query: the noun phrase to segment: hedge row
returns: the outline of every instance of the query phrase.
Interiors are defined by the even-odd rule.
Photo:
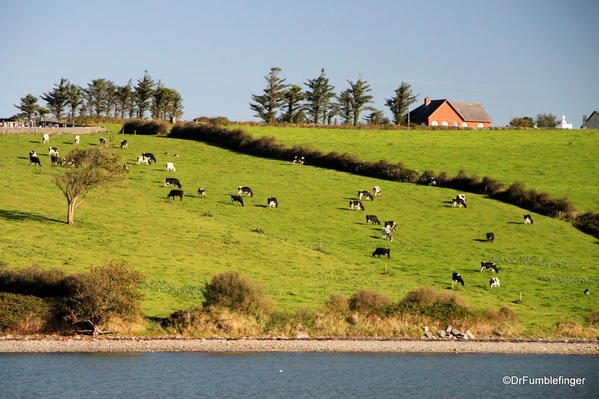
[[[552,128],[538,128],[522,127],[500,126],[491,126],[483,128],[467,127],[439,126],[432,126],[412,124],[410,126],[391,124],[359,124],[355,126],[348,124],[326,124],[298,123],[276,122],[275,123],[255,122],[230,122],[229,125],[242,126],[280,127],[301,128],[308,128],[350,130],[446,130],[457,131],[480,130],[546,130]],[[200,118],[195,118],[194,122],[201,122]],[[211,123],[217,126],[218,123]],[[220,125],[225,125],[221,123]]]
[[[515,182],[508,186],[490,177],[469,176],[463,171],[452,177],[444,172],[437,174],[428,170],[421,173],[400,163],[392,163],[382,160],[375,162],[366,162],[346,153],[330,152],[326,154],[320,151],[297,145],[290,148],[278,142],[272,137],[255,138],[248,133],[240,129],[235,130],[206,125],[185,124],[174,126],[168,137],[196,140],[246,154],[274,159],[291,161],[296,156],[303,156],[309,165],[331,169],[379,179],[422,184],[430,184],[432,178],[435,178],[437,186],[486,195],[491,198],[505,202],[542,215],[573,221],[575,226],[586,233],[599,237],[599,213],[587,213],[577,218],[578,212],[572,203],[565,198],[553,199],[546,193],[531,189],[526,189],[523,183]]]
[[[167,123],[163,121],[157,120],[148,120],[134,119],[126,122],[123,126],[123,133],[126,134],[154,135],[166,135],[167,131]]]

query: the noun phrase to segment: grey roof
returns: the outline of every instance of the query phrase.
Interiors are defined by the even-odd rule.
[[[482,107],[480,103],[470,102],[460,102],[448,101],[451,107],[453,107],[456,111],[462,118],[465,121],[492,122],[492,118],[488,115]]]
[[[413,110],[409,112],[410,118],[411,123],[417,123],[426,122],[428,117],[447,100],[445,98],[440,100],[433,100],[427,105],[423,104]]]

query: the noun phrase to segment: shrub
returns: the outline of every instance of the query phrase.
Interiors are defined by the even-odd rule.
[[[327,308],[333,311],[341,313],[347,311],[349,308],[349,303],[347,298],[343,295],[339,293],[331,294],[329,298],[325,304]]]
[[[517,319],[517,313],[508,307],[504,306],[497,310],[490,310],[486,312],[486,318],[491,321],[500,322],[512,321]]]
[[[9,292],[17,294],[30,295],[38,297],[66,297],[71,293],[67,278],[64,272],[53,268],[49,270],[34,266],[19,270],[11,270],[0,265],[0,292]]]
[[[587,315],[585,318],[585,320],[589,325],[594,326],[599,326],[599,310],[595,310]]]
[[[592,234],[594,237],[599,238],[599,213],[587,212],[577,217],[574,222],[574,226],[580,230],[588,234]]]
[[[15,332],[23,334],[44,332],[52,318],[51,306],[42,299],[34,296],[24,295],[9,293],[0,293],[0,332]]]
[[[349,300],[349,309],[353,311],[362,312],[371,312],[382,308],[391,304],[391,300],[387,295],[374,291],[360,290],[352,295]]]
[[[205,117],[201,116],[203,117],[198,117],[193,119],[194,123],[204,124],[208,124],[216,126],[226,126],[231,124],[230,120],[226,117],[222,116],[212,117]]]
[[[166,122],[159,120],[148,120],[134,119],[126,122],[123,126],[123,133],[126,134],[154,135],[166,135],[168,126]]]
[[[205,298],[203,305],[205,308],[218,307],[227,308],[237,312],[258,315],[271,313],[273,306],[271,300],[265,296],[264,291],[262,287],[252,282],[249,278],[241,276],[238,271],[222,273],[214,276],[211,282],[206,284],[202,290]]]
[[[233,335],[255,335],[259,334],[261,330],[256,320],[253,316],[234,313],[227,309],[222,308],[216,309],[193,308],[195,309],[181,310],[172,313],[164,323],[164,327],[171,327],[176,329],[179,333],[184,332],[188,332],[196,335],[200,332],[200,335],[220,335],[224,334]]]
[[[436,303],[445,304],[454,304],[461,307],[468,307],[465,301],[458,293],[452,292],[444,292],[438,291],[431,287],[422,287],[408,292],[401,302],[421,306],[430,306]]]

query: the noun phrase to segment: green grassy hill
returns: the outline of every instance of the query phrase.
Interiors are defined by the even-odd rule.
[[[599,151],[599,130],[545,130],[541,131],[493,130],[450,131],[446,130],[407,131],[397,130],[360,130],[301,128],[257,127],[243,126],[244,130],[256,137],[273,136],[280,142],[289,146],[300,144],[324,151],[346,152],[366,161],[377,161],[381,159],[402,163],[421,172],[428,169],[437,172],[445,171],[454,175],[462,168],[469,174],[485,175],[493,177],[505,183],[523,181],[530,187],[550,193],[554,198],[567,197],[582,211],[599,211],[599,159],[596,155]]]
[[[48,157],[41,155],[43,168],[28,165],[27,153],[32,149],[46,155],[39,136],[0,136],[0,168],[3,172],[5,187],[0,193],[0,259],[14,269],[34,265],[77,272],[110,260],[124,260],[146,275],[144,311],[149,316],[165,316],[174,310],[199,304],[202,300],[200,286],[214,275],[226,270],[238,270],[264,286],[280,310],[320,306],[332,292],[350,294],[359,289],[378,290],[399,299],[409,290],[424,285],[448,288],[452,271],[461,273],[467,285],[459,291],[475,308],[495,308],[505,304],[517,311],[531,335],[563,319],[581,322],[584,316],[599,306],[598,241],[562,221],[536,215],[534,226],[522,225],[522,209],[468,193],[469,209],[452,209],[446,201],[458,193],[452,190],[377,180],[324,169],[246,156],[192,141],[142,136],[127,136],[131,146],[122,155],[132,163],[140,152],[153,152],[160,162],[151,166],[132,165],[127,182],[94,192],[77,210],[75,227],[64,224],[67,204],[51,178],[63,169],[50,167]],[[366,203],[366,213],[347,210],[347,205],[359,189],[369,189],[378,184],[385,190],[382,198]],[[374,226],[365,224],[364,214],[375,214],[381,219],[399,222],[394,242],[383,241]],[[481,260],[495,261],[500,267],[501,290],[490,292],[487,287],[491,274],[478,272]],[[164,177],[179,177],[186,193],[183,201],[165,199],[169,189],[163,187]],[[254,188],[255,197],[246,201],[246,207],[232,204],[229,198],[240,184]],[[73,148],[71,136],[52,136],[50,144],[59,148],[64,155]],[[371,252],[377,247],[392,247],[391,260],[372,258]],[[264,207],[267,197],[276,196],[281,204],[278,210]],[[96,145],[99,135],[82,136],[81,147]],[[489,230],[495,232],[496,242],[492,244],[481,241]],[[178,171],[170,174],[164,171],[164,162],[173,161]],[[208,195],[204,200],[196,195],[197,187],[206,187]],[[123,136],[105,135],[116,145]],[[523,304],[513,304],[523,292]],[[595,295],[581,295],[586,287]]]

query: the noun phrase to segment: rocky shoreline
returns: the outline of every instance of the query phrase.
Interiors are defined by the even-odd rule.
[[[206,339],[171,337],[157,338],[125,337],[104,337],[100,338],[82,337],[63,338],[59,337],[2,337],[0,341],[0,353],[104,352],[279,352],[346,352],[364,353],[368,352],[385,353],[477,353],[534,354],[574,354],[599,355],[599,341],[566,340],[562,341],[544,340],[468,340],[393,339],[273,339],[251,338],[229,339],[220,338]]]

